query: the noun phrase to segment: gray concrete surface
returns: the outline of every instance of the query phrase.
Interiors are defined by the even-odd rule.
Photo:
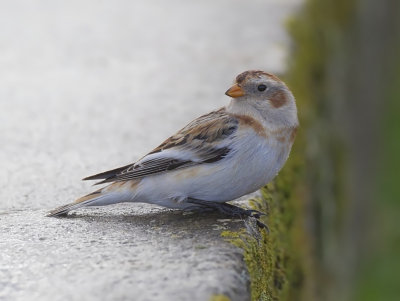
[[[127,204],[83,210],[62,219],[43,217],[46,211],[91,191],[90,184],[81,182],[82,177],[134,161],[195,117],[228,103],[224,93],[239,72],[255,68],[279,73],[283,70],[288,40],[283,25],[284,19],[298,6],[299,0],[274,0],[260,1],[219,0],[187,1],[181,0],[121,1],[1,1],[0,6],[0,128],[0,300],[208,300],[214,294],[226,294],[234,300],[249,299],[248,276],[239,250],[219,237],[222,230],[243,228],[243,221],[230,221],[217,214],[187,214],[144,204]]]

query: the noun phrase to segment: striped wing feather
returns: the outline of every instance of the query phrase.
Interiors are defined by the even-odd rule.
[[[226,113],[225,109],[221,109],[200,117],[193,121],[173,136],[169,138],[151,152],[135,163],[91,176],[83,179],[85,180],[104,179],[104,180],[95,184],[100,184],[118,181],[126,181],[152,175],[166,172],[191,166],[216,162],[222,159],[231,151],[227,145],[231,138],[233,138],[238,126],[238,120],[233,116]],[[185,153],[184,158],[181,153]]]

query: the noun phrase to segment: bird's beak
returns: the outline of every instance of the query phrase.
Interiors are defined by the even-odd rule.
[[[228,89],[225,93],[226,95],[231,97],[236,98],[243,96],[244,96],[244,92],[242,88],[237,84],[234,84],[233,86]]]

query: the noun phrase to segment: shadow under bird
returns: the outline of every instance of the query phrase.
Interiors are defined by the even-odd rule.
[[[276,76],[263,71],[247,71],[238,75],[234,85],[225,93],[232,98],[228,105],[205,115],[198,117],[139,160],[134,163],[85,178],[83,180],[101,180],[96,184],[108,184],[108,185],[78,199],[72,203],[57,208],[49,212],[48,216],[59,216],[82,207],[107,205],[124,202],[141,202],[154,204],[166,207],[187,210],[217,210],[227,215],[243,217],[251,216],[256,218],[259,226],[266,226],[258,220],[262,213],[255,210],[248,210],[232,205],[227,202],[257,190],[272,180],[279,172],[288,158],[298,127],[297,109],[294,97],[286,85]]]

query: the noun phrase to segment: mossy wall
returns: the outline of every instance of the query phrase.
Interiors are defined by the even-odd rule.
[[[275,181],[263,190],[264,199],[255,201],[255,206],[267,211],[269,215],[265,221],[270,226],[270,234],[264,233],[260,239],[242,234],[234,242],[243,248],[251,277],[252,300],[376,300],[394,300],[400,295],[396,285],[395,266],[399,271],[400,234],[395,211],[400,213],[400,203],[396,191],[399,167],[397,157],[400,152],[400,75],[400,2],[387,0],[378,1],[334,0],[307,0],[299,12],[287,23],[293,42],[288,71],[284,78],[297,100],[301,126],[290,159]]]

